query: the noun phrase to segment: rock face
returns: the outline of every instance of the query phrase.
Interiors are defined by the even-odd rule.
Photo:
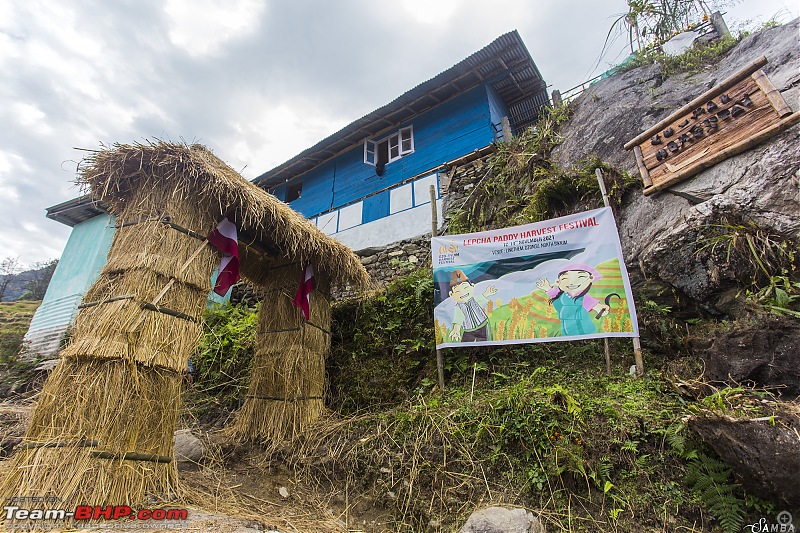
[[[728,159],[665,191],[647,197],[637,192],[629,194],[619,215],[620,235],[627,262],[640,265],[648,276],[657,276],[697,300],[709,301],[712,308],[726,287],[714,272],[714,266],[696,260],[697,240],[700,229],[729,215],[752,221],[761,227],[795,240],[800,239],[800,152],[797,148],[800,137],[800,126],[796,126],[752,149]],[[715,67],[693,75],[685,74],[668,77],[658,86],[661,76],[657,65],[632,70],[598,81],[576,100],[573,118],[561,131],[567,140],[554,150],[554,158],[567,167],[592,154],[638,177],[634,154],[622,148],[625,143],[707,90],[761,56],[766,56],[769,62],[763,69],[795,112],[799,112],[800,78],[800,49],[797,45],[798,24],[797,19],[789,24],[762,31],[745,38]]]
[[[459,533],[544,533],[544,529],[539,520],[533,517],[532,513],[520,508],[510,509],[495,506],[474,512]]]
[[[705,362],[705,376],[711,380],[724,381],[731,379],[738,383],[751,382],[760,387],[779,387],[780,396],[787,400],[793,400],[800,396],[800,367],[797,363],[798,346],[800,346],[800,321],[790,318],[765,317],[760,323],[734,326],[730,331],[720,333],[709,339],[693,340],[692,345],[695,352]]]
[[[749,493],[775,502],[789,509],[800,509],[800,438],[797,433],[800,428],[800,420],[795,409],[795,414],[786,415],[790,420],[783,420],[774,426],[767,421],[730,419],[726,417],[714,418],[695,418],[690,421],[690,427],[699,433],[704,440],[711,445],[723,460],[734,469],[737,479]]]

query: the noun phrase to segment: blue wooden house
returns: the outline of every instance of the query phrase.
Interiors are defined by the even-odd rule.
[[[430,232],[430,185],[434,185],[440,199],[439,179],[442,171],[471,154],[481,154],[503,135],[504,117],[511,132],[520,131],[535,121],[542,106],[548,104],[546,85],[518,33],[511,31],[442,73],[410,90],[388,104],[368,114],[254,180],[311,220],[323,231],[356,250],[380,246]]]
[[[441,216],[440,176],[447,167],[486,154],[503,133],[505,121],[506,133],[520,131],[535,122],[541,107],[548,104],[546,85],[518,33],[513,30],[445,71],[349,125],[254,180],[314,222],[323,231],[356,250],[381,246],[431,231],[430,185],[434,185]],[[33,319],[26,338],[31,356],[55,356],[62,338],[77,313],[79,303],[104,266],[115,230],[115,219],[89,197],[82,197],[48,208],[47,217],[74,228],[43,300]]]

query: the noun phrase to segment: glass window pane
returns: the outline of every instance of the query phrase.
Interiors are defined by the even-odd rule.
[[[413,148],[412,129],[410,127],[400,130],[401,146],[401,153],[405,154],[411,152]]]
[[[364,159],[364,163],[375,164],[375,151],[376,149],[374,141],[365,141]]]

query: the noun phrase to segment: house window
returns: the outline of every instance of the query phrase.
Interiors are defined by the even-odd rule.
[[[378,141],[367,139],[364,146],[364,162],[376,166],[383,166],[411,153],[414,151],[413,131],[413,127],[409,126],[398,131]]]
[[[286,203],[289,203],[300,198],[302,193],[302,181],[301,181],[294,184],[288,185],[286,191]]]

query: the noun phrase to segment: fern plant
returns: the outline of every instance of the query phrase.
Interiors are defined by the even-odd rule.
[[[696,457],[688,462],[685,481],[698,501],[719,523],[726,533],[732,533],[741,531],[744,525],[745,517],[745,502],[741,495],[742,491],[741,486],[731,481],[732,471],[724,462],[700,452]]]

